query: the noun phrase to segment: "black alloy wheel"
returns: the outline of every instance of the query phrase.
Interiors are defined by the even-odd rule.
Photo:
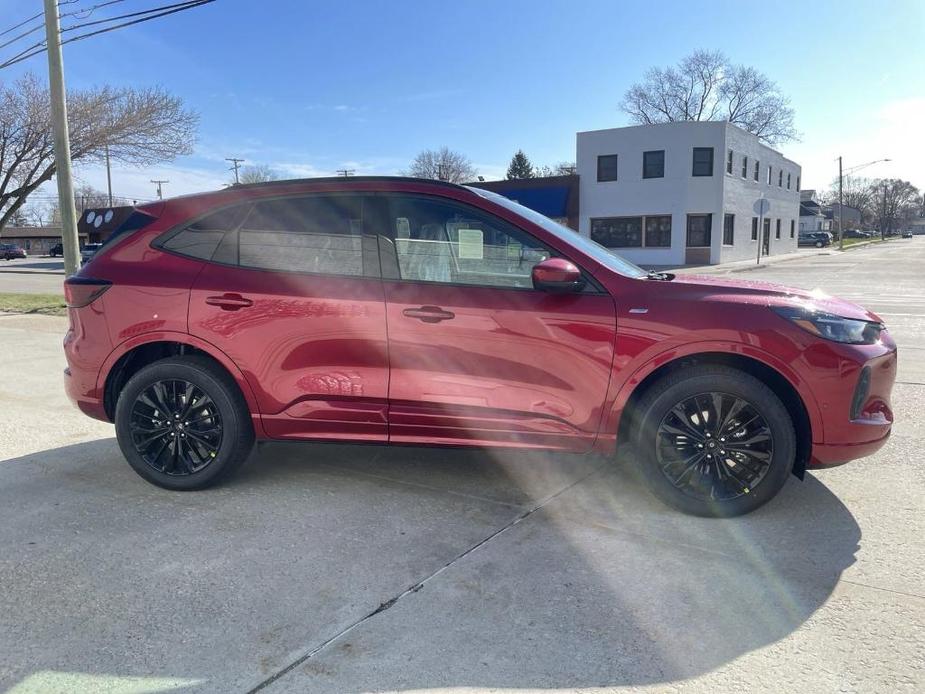
[[[773,498],[785,484],[794,466],[797,450],[796,432],[791,413],[774,390],[753,375],[731,366],[716,364],[690,364],[672,371],[648,386],[633,411],[636,469],[650,490],[664,502],[687,513],[710,517],[730,517],[751,512]]]
[[[253,447],[255,436],[250,412],[239,387],[230,374],[214,360],[201,355],[186,355],[165,358],[142,367],[128,381],[119,393],[115,411],[116,434],[122,453],[135,471],[149,482],[168,489],[182,491],[206,488],[227,477],[247,459]]]
[[[223,433],[222,417],[213,400],[194,384],[179,378],[154,382],[137,395],[131,412],[130,425],[133,446],[144,461],[159,473],[174,476],[190,475],[201,471],[214,461],[221,444]]]
[[[662,418],[657,431],[656,455],[661,471],[674,487],[696,498],[725,501],[749,494],[767,475],[774,452],[772,434],[768,423],[755,406],[741,397],[722,392],[706,392],[689,397],[680,402]]]

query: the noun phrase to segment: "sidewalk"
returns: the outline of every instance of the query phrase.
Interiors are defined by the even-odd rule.
[[[653,266],[645,268],[660,271],[668,271],[677,273],[698,274],[724,274],[748,271],[782,263],[818,256],[836,255],[840,253],[867,247],[884,242],[878,239],[853,244],[845,247],[843,251],[839,249],[837,243],[825,248],[805,248],[793,253],[768,256],[763,256],[759,265],[755,258],[712,265]]]

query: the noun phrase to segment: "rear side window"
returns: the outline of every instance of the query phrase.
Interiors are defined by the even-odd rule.
[[[210,214],[192,223],[163,242],[162,247],[180,254],[205,260],[210,260],[228,232],[233,232],[240,224],[249,208],[249,205],[236,205]],[[227,258],[233,262],[233,257]]]
[[[287,198],[257,202],[238,231],[239,265],[246,267],[268,270],[358,276],[379,276],[378,249],[375,234],[366,230],[370,224],[365,215],[368,206],[363,196],[349,195],[318,195]]]

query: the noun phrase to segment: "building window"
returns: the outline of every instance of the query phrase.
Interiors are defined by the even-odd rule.
[[[748,157],[743,155],[742,166],[742,174],[741,174],[743,178],[747,178],[748,174]]]
[[[788,171],[787,178],[787,189],[789,190],[791,186],[791,175]]]
[[[713,176],[713,163],[714,149],[711,147],[693,147],[693,157],[692,176]]]
[[[725,214],[724,218],[723,241],[723,245],[731,246],[734,245],[734,214]]]
[[[599,155],[597,161],[597,178],[598,182],[617,181],[617,176],[618,156],[615,154],[611,155]]]
[[[751,241],[758,241],[758,235],[759,217],[752,217],[751,236]]]
[[[772,184],[772,167],[770,164],[767,169],[767,178],[766,182],[768,186]]]
[[[760,163],[757,159],[754,164],[754,174],[753,172],[754,181],[758,182],[759,180],[759,175]]]
[[[643,153],[643,179],[664,177],[664,150],[648,151]]]
[[[728,174],[733,174],[733,160],[734,154],[732,149],[728,149],[726,169]]]
[[[790,237],[791,239],[795,238],[795,220],[790,220]]]
[[[658,216],[649,216],[645,217],[645,247],[671,247],[671,227],[672,217],[669,215],[660,215]]]
[[[796,191],[799,192],[800,190],[800,176],[797,176],[796,183]]]
[[[776,229],[775,238],[780,240],[781,236],[781,220],[777,218],[776,223]]]
[[[711,239],[712,214],[689,214],[687,217],[687,247],[711,247]]]
[[[779,187],[783,187],[783,169],[779,170],[779,178],[778,183]]]
[[[642,247],[642,217],[615,217],[613,218],[603,218],[591,219],[591,239],[608,248],[627,248]]]

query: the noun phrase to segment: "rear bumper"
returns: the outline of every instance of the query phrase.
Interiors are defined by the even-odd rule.
[[[102,399],[87,395],[86,385],[81,383],[79,378],[75,376],[70,367],[64,369],[64,385],[66,394],[70,401],[82,412],[88,416],[106,422],[110,421],[106,414]]]

